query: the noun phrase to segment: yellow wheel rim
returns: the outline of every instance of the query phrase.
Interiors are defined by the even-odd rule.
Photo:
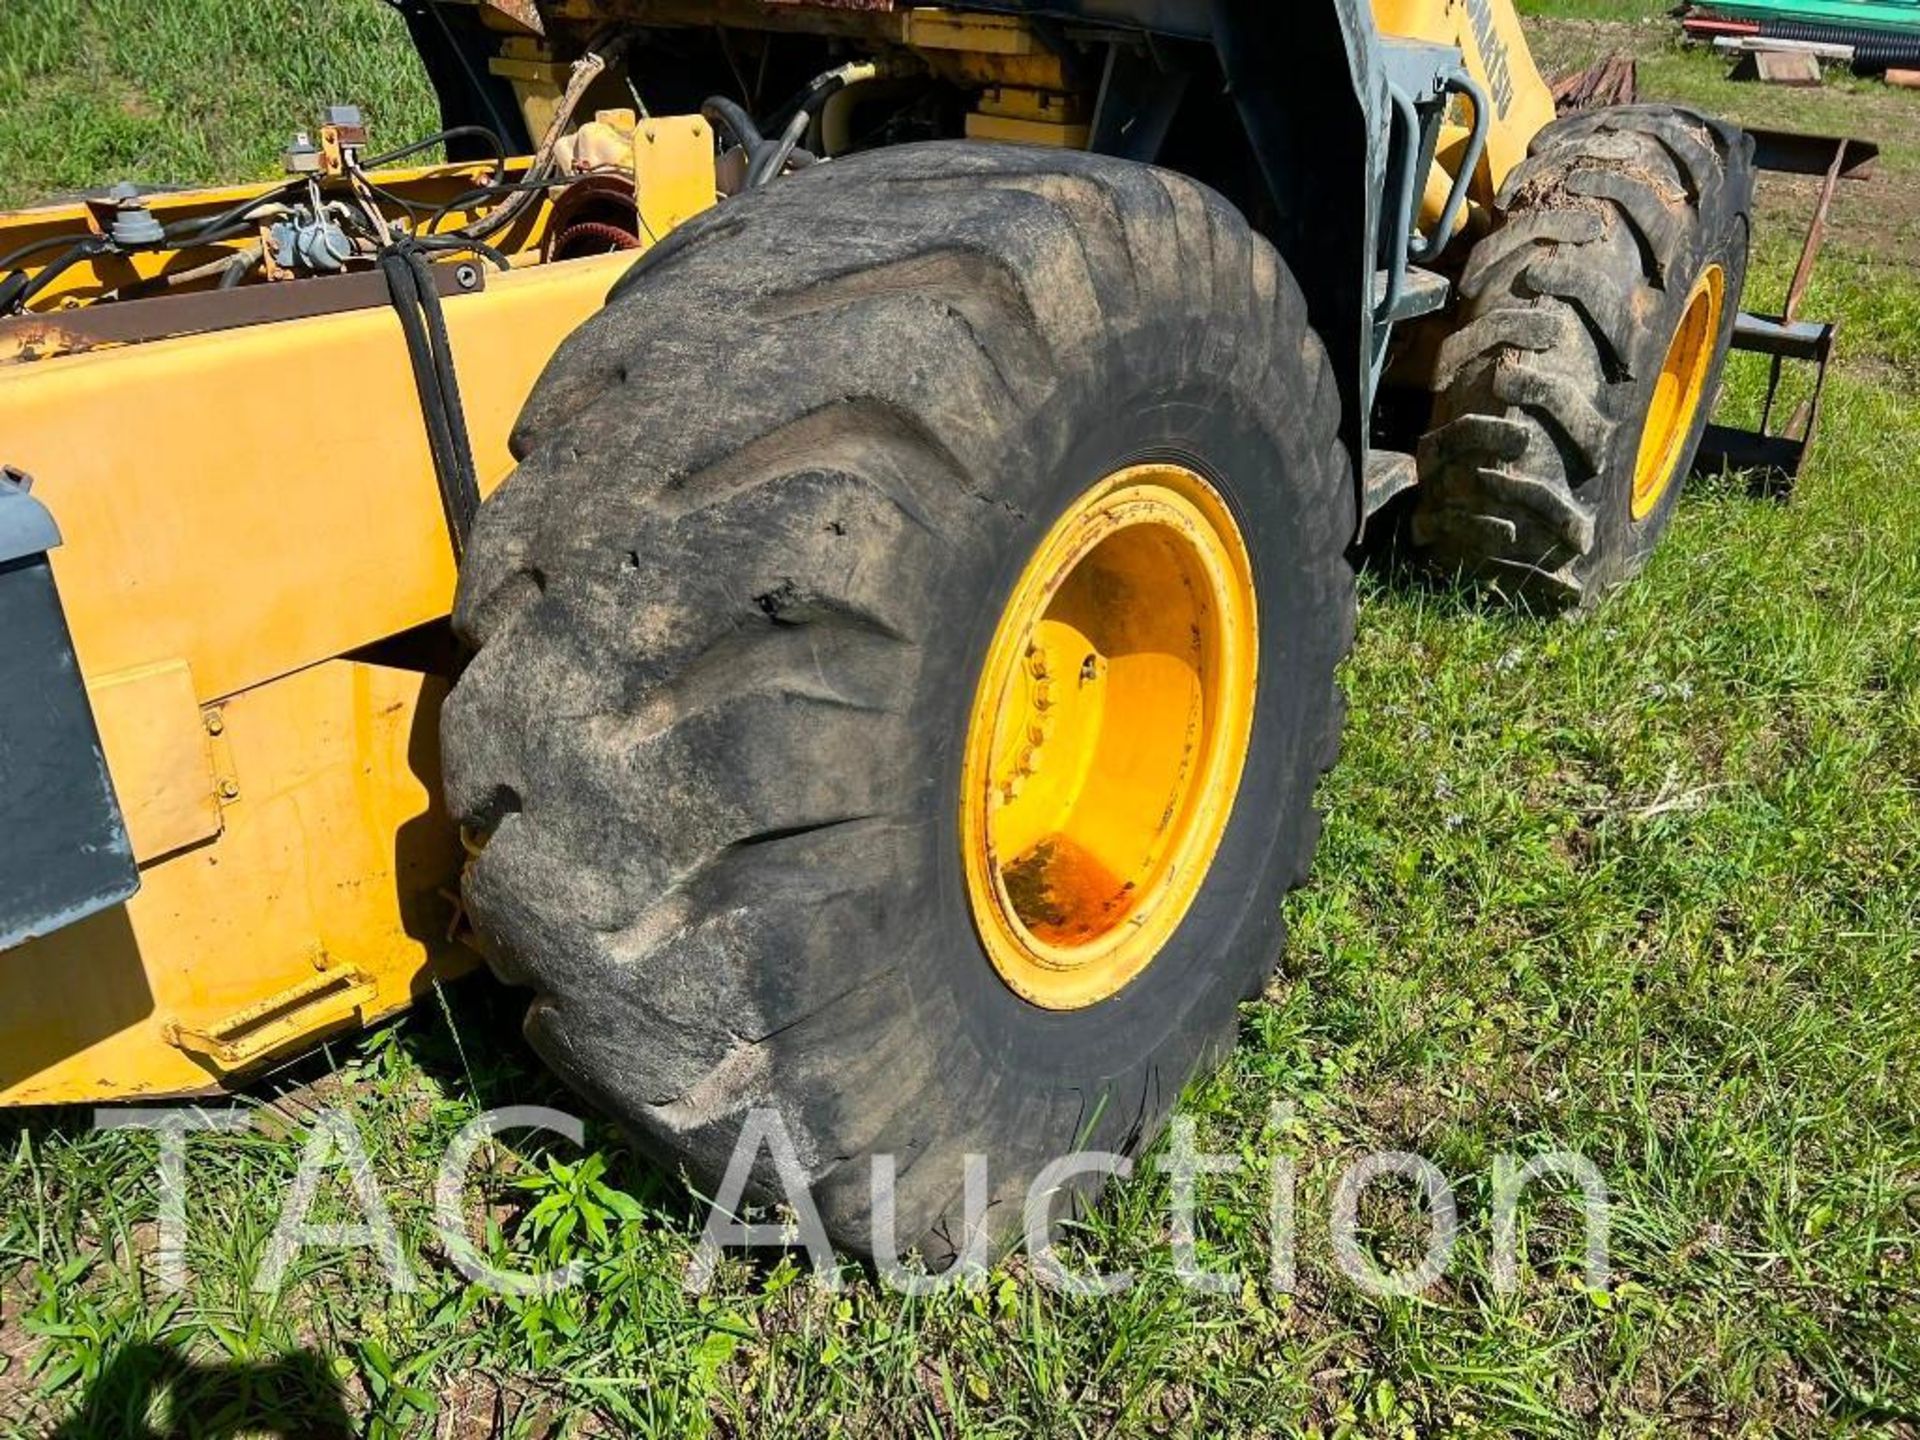
[[[1187,914],[1221,842],[1244,766],[1253,715],[1257,657],[1256,611],[1248,550],[1222,497],[1197,473],[1175,464],[1148,464],[1117,471],[1078,498],[1039,546],[999,620],[971,712],[963,769],[962,840],[968,894],[977,931],[994,966],[1010,987],[1034,1004],[1057,1010],[1080,1009],[1113,995],[1148,967]]]
[[[1653,512],[1672,485],[1687,457],[1682,451],[1704,401],[1707,378],[1719,334],[1725,299],[1726,279],[1722,267],[1711,264],[1696,281],[1668,349],[1657,380],[1638,451],[1631,502],[1632,520],[1641,521]]]

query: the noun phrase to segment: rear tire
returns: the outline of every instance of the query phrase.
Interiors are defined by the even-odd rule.
[[[1495,229],[1474,248],[1462,277],[1458,328],[1441,349],[1434,427],[1420,447],[1421,481],[1413,518],[1413,540],[1440,566],[1463,571],[1551,609],[1586,606],[1639,571],[1666,530],[1716,397],[1746,274],[1752,184],[1751,139],[1734,127],[1668,106],[1627,106],[1575,115],[1548,127],[1502,189]],[[1661,374],[1700,287],[1718,270],[1719,305],[1686,412],[1656,447],[1664,458],[1635,486],[1643,435],[1656,408]]]
[[[939,1257],[963,1243],[962,1156],[988,1156],[995,1235],[1018,1223],[1024,1189],[1049,1158],[1079,1148],[1133,1152],[1156,1131],[1189,1075],[1232,1043],[1238,1001],[1260,990],[1280,953],[1283,893],[1304,878],[1318,832],[1311,791],[1336,752],[1340,711],[1332,673],[1352,640],[1354,489],[1338,432],[1337,387],[1298,290],[1274,251],[1220,198],[1177,175],[1098,158],[972,144],[889,149],[820,166],[723,205],[650,252],[551,362],[516,429],[519,469],[482,509],[461,581],[455,624],[477,652],[445,710],[446,775],[453,812],[491,837],[466,877],[466,902],[498,973],[535,990],[526,1032],[560,1073],[711,1195],[750,1108],[773,1107],[792,1136],[829,1234],[846,1250],[872,1255],[870,1155],[897,1157],[897,1244]],[[1200,894],[1152,965],[1117,994],[1079,1010],[1048,1010],[1020,998],[989,965],[970,913],[961,859],[960,774],[970,708],[995,626],[1028,558],[1066,508],[1102,475],[1155,460],[1189,466],[1223,495],[1251,550],[1261,617],[1256,715],[1237,802]],[[773,1175],[757,1171],[754,1198],[778,1197]]]

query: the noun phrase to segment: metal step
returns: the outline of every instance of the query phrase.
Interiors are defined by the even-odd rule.
[[[1707,427],[1693,465],[1696,471],[1713,475],[1729,469],[1757,472],[1763,489],[1778,495],[1787,493],[1803,468],[1819,426],[1822,399],[1837,332],[1836,323],[1804,321],[1742,312],[1736,319],[1732,348],[1771,357],[1768,385],[1760,426],[1752,431],[1715,424]],[[1797,406],[1783,428],[1775,429],[1775,412],[1781,385],[1783,361],[1807,362],[1816,367],[1811,394]]]
[[[1413,267],[1408,270],[1403,289],[1391,312],[1383,318],[1390,324],[1437,312],[1445,307],[1450,297],[1450,282],[1443,276],[1431,271]],[[1390,274],[1384,269],[1376,272],[1374,297],[1376,310],[1386,301],[1390,285]]]
[[[1738,350],[1823,364],[1830,358],[1836,327],[1833,323],[1785,320],[1743,312],[1736,319],[1733,346]]]
[[[1376,449],[1369,453],[1366,464],[1363,519],[1372,517],[1396,496],[1414,487],[1418,482],[1417,461],[1411,453]]]

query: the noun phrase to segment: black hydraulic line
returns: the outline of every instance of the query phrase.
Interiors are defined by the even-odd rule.
[[[702,103],[700,114],[746,153],[749,176],[771,148],[773,142],[768,141],[752,118],[742,106],[725,96],[712,96]]]
[[[378,260],[401,324],[428,435],[429,446],[456,561],[462,560],[480,501],[472,451],[437,288],[424,253],[407,241],[382,251]]]
[[[354,180],[374,196],[406,214],[410,219],[424,213],[432,213],[433,207],[427,203],[410,200],[378,184],[363,169],[357,168],[351,172]]]
[[[797,169],[815,162],[816,157],[798,149],[820,105],[849,84],[849,66],[841,66],[816,77],[777,111],[767,127],[779,137],[770,141],[743,110],[725,97],[714,97],[701,111],[720,128],[723,116],[749,157],[746,185],[752,189],[777,178],[792,160],[798,160]]]
[[[22,261],[33,255],[46,250],[84,243],[94,237],[87,232],[51,236],[20,246],[0,259],[0,272],[11,271]]]
[[[743,107],[728,97],[716,95],[708,98],[701,106],[701,114],[729,136],[736,144],[749,148],[768,143],[757,125]]]
[[[810,113],[803,109],[794,115],[779,140],[768,146],[762,157],[750,166],[746,183],[749,189],[761,186],[778,176],[795,150],[810,123]]]
[[[256,248],[236,254],[222,271],[216,285],[216,290],[227,291],[237,287],[262,260],[262,252]]]
[[[810,112],[804,108],[794,111],[779,139],[769,140],[751,117],[740,105],[725,96],[713,96],[703,103],[700,114],[743,150],[747,158],[745,185],[749,188],[758,187],[775,178],[792,158],[806,153],[797,149],[810,121]],[[816,86],[817,94],[830,94],[832,87]],[[814,158],[807,154],[808,163]]]
[[[622,167],[606,166],[591,170],[480,186],[457,195],[433,211],[422,233],[422,238],[461,238],[467,234],[466,229],[440,232],[433,228],[451,212],[503,196],[560,188],[592,175],[611,173],[628,173]]]
[[[268,190],[244,200],[215,216],[202,220],[181,221],[165,228],[164,233],[166,243],[177,248],[209,243],[214,234],[244,221],[250,211],[262,204],[279,199],[289,191],[305,185],[307,178],[303,176],[280,184]]]
[[[454,232],[442,235],[413,236],[411,243],[421,251],[448,252],[471,252],[484,258],[502,273],[512,269],[512,263],[502,251],[482,241]]]
[[[507,158],[506,147],[497,134],[488,127],[470,124],[449,127],[396,149],[360,162],[364,169],[378,169],[451,140],[470,137],[484,140],[493,151],[496,177],[504,173]]]
[[[780,107],[769,120],[769,129],[780,131],[799,113],[812,114],[818,106],[848,84],[844,66],[817,77],[803,90]]]
[[[20,246],[0,259],[0,315],[10,314],[23,307],[44,285],[39,276],[30,277],[14,268],[33,255],[63,246],[70,247],[66,255],[50,263],[49,267],[55,275],[80,259],[99,251],[102,243],[97,236],[68,234],[49,237]]]
[[[470,438],[440,297],[429,262],[421,251],[409,248],[404,254],[415,277],[420,306],[426,322],[433,361],[457,470],[456,485],[458,504],[451,509],[458,553],[463,553],[480,500]]]
[[[62,273],[81,260],[112,252],[116,248],[111,241],[102,237],[91,237],[76,243],[66,252],[44,267],[11,298],[8,310],[24,310],[28,303]]]

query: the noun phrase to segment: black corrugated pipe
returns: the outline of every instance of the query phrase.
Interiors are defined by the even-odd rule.
[[[1870,28],[1813,22],[1768,20],[1760,22],[1759,34],[1764,38],[1847,45],[1854,47],[1854,70],[1865,73],[1877,72],[1892,68],[1920,67],[1920,36],[1908,36]]]

